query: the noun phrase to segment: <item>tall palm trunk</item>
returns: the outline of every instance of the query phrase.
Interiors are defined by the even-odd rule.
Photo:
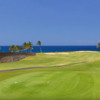
[[[40,44],[40,52],[42,52],[42,46]]]

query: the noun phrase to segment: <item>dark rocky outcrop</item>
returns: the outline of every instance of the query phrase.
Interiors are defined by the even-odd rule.
[[[20,60],[26,57],[31,56],[35,56],[37,54],[35,53],[0,53],[0,63],[11,62],[19,61]]]

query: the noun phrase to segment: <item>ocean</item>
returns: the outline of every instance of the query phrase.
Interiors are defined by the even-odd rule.
[[[98,48],[95,46],[42,46],[42,52],[64,52],[77,51],[100,51],[100,48]],[[0,52],[3,52],[1,53],[6,52],[10,52],[9,47],[10,46],[0,46]],[[40,47],[39,46],[35,46],[33,47],[34,49],[33,48],[32,52],[37,53],[41,52],[40,51]],[[26,50],[28,51],[20,51],[23,52],[30,52],[30,50]]]

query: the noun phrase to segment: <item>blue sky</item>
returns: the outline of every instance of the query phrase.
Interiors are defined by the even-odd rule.
[[[0,45],[6,45],[17,44],[19,45],[26,41],[26,42],[31,41],[32,41],[34,45],[35,45],[38,40],[41,40],[43,45],[96,45],[99,41],[100,43],[100,0],[0,0]]]

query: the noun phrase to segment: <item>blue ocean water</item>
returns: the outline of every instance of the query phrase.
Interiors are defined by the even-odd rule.
[[[95,46],[42,46],[42,52],[60,52],[73,51],[88,51],[86,50],[91,51],[100,51],[100,48],[98,48]],[[10,46],[1,46],[0,48],[0,52],[10,52],[9,47]],[[40,52],[40,48],[41,47],[37,46],[32,47],[35,48],[31,51],[35,53],[36,53]],[[26,50],[28,51],[20,51],[23,52],[28,52],[31,50]]]

